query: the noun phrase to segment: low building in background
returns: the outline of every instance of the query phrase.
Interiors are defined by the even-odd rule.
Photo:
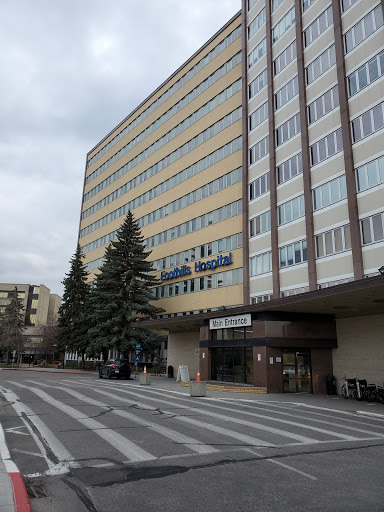
[[[58,312],[61,302],[61,297],[56,294],[51,294],[50,289],[43,285],[18,284],[14,283],[0,283],[0,312],[4,312],[7,305],[11,302],[16,287],[19,296],[23,304],[23,311],[24,325],[23,336],[25,340],[23,361],[28,363],[35,360],[48,359],[55,360],[55,348],[53,332],[56,327]]]

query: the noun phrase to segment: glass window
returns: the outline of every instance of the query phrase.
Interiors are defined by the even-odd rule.
[[[325,233],[325,247],[326,255],[332,254],[334,252],[333,250],[332,231],[330,231]]]
[[[350,226],[348,225],[344,227],[344,239],[345,247],[346,249],[350,249],[351,247]]]
[[[381,214],[377,214],[372,217],[373,235],[374,242],[375,241],[379,241],[383,239],[384,238],[383,229],[382,216]]]
[[[378,177],[376,161],[373,161],[366,165],[367,169],[368,187],[372,187],[378,184]]]
[[[361,222],[362,230],[363,244],[367,244],[372,242],[371,230],[370,225],[370,220],[368,217],[367,219],[363,219]]]

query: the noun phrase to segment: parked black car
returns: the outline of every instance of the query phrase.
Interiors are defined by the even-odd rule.
[[[99,369],[99,378],[105,377],[109,379],[113,377],[117,379],[124,378],[129,379],[131,375],[131,368],[128,360],[116,360],[114,361],[110,361]]]

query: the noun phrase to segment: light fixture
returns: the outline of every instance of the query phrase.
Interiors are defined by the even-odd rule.
[[[384,275],[384,265],[382,266],[377,270],[379,271],[381,275]]]

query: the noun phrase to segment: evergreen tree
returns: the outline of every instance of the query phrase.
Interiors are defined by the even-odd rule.
[[[63,280],[64,288],[63,300],[59,310],[57,342],[57,347],[58,351],[76,351],[81,354],[84,367],[85,362],[84,358],[88,343],[88,338],[87,334],[88,328],[88,308],[90,292],[90,286],[87,280],[88,274],[82,261],[84,257],[79,243],[75,252],[70,261],[71,266],[69,272]]]
[[[17,286],[11,294],[11,299],[10,303],[6,305],[5,309],[0,318],[1,325],[0,328],[0,343],[3,350],[6,354],[6,363],[9,364],[10,352],[14,350],[17,352],[18,362],[20,366],[22,357],[24,345],[23,331],[24,329],[23,301],[19,298]]]
[[[140,327],[139,320],[144,317],[154,317],[164,310],[149,303],[156,299],[151,288],[159,282],[152,273],[153,269],[151,262],[147,260],[151,251],[145,251],[143,240],[140,230],[130,211],[129,211],[121,228],[117,231],[116,238],[107,248],[105,254],[105,261],[93,284],[90,302],[90,309],[91,313],[90,322],[92,326],[89,331],[89,335],[91,342],[89,351],[93,356],[102,353],[105,361],[109,349],[115,348],[128,357],[128,353],[135,348],[135,343],[141,342],[143,353],[150,356],[163,338],[149,329]]]

